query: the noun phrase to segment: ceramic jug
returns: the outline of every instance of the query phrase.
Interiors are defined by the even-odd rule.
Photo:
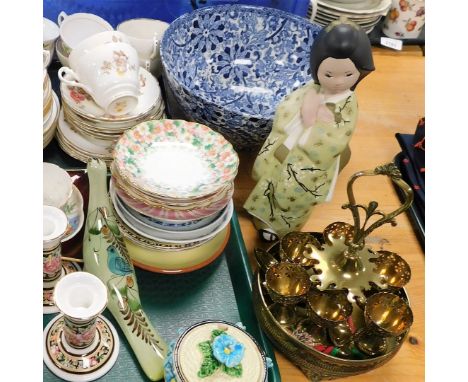
[[[115,219],[115,215],[108,196],[107,185],[107,170],[106,165],[102,160],[90,159],[87,167],[89,182],[89,200],[88,211],[83,242],[83,254],[85,265],[85,271],[92,273],[101,279],[107,287],[108,293],[108,308],[120,326],[148,378],[154,381],[163,378],[163,364],[167,351],[167,345],[153,327],[141,305],[135,272]]]

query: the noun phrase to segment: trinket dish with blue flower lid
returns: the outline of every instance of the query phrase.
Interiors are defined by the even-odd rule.
[[[267,382],[267,360],[264,353],[252,336],[245,331],[241,324],[233,324],[223,321],[216,321],[208,320],[195,324],[184,331],[177,340],[172,342],[165,363],[165,382],[227,382],[231,381],[242,382]]]

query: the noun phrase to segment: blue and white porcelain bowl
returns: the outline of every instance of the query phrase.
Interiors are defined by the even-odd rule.
[[[284,96],[311,80],[309,61],[310,48],[321,27],[303,18],[275,9],[241,5],[222,5],[213,7],[206,7],[180,17],[171,23],[162,40],[161,51],[165,80],[186,117],[207,125],[225,136],[237,150],[259,148],[271,130],[275,109]]]

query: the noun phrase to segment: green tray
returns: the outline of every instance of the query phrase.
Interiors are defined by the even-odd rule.
[[[231,234],[224,252],[215,262],[204,268],[187,274],[173,275],[157,274],[136,268],[136,271],[142,304],[152,323],[167,342],[177,339],[179,328],[185,328],[197,322],[207,319],[219,319],[234,323],[241,321],[245,326],[248,332],[256,339],[267,355],[273,362],[273,367],[268,370],[269,382],[281,381],[280,375],[273,351],[269,341],[261,330],[254,314],[252,302],[252,275],[248,257],[236,213],[234,213],[231,222]],[[110,313],[106,310],[103,314],[116,328],[120,338],[120,351],[117,362],[111,370],[99,380],[117,382],[148,381],[139,365],[125,337]],[[43,371],[43,381],[60,381],[44,364]],[[43,322],[44,328],[55,315],[44,315]]]

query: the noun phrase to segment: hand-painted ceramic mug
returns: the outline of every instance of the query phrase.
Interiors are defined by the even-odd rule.
[[[125,43],[120,42],[100,45],[90,50],[83,56],[69,57],[70,67],[61,67],[58,73],[59,79],[66,84],[72,86],[80,87],[92,96],[97,104],[105,110],[108,114],[117,116],[126,114],[132,111],[137,105],[140,93],[139,88],[139,64],[137,52],[133,47]]]
[[[384,21],[382,30],[385,35],[392,38],[403,39],[417,38],[419,35],[425,23],[425,0],[392,0],[392,5]]]
[[[140,65],[158,77],[161,71],[160,44],[165,31],[169,27],[168,23],[158,20],[143,18],[139,19],[131,19],[123,22],[117,26],[117,30],[125,34],[130,41],[130,44],[137,50],[140,61]]]

